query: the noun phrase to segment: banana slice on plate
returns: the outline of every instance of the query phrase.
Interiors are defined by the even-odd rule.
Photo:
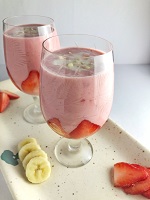
[[[28,180],[32,183],[41,183],[47,180],[49,177],[51,173],[51,167],[49,161],[45,158],[41,156],[37,156],[39,157],[35,157],[31,159],[28,163],[26,167],[26,176]]]
[[[44,158],[48,159],[47,154],[41,149],[37,149],[39,150],[35,150],[26,155],[27,156],[23,159],[22,164],[24,168],[25,170],[26,168],[26,167],[29,162],[32,158],[42,156]]]
[[[21,148],[25,145],[29,143],[36,143],[37,145],[37,142],[35,138],[27,138],[25,139],[20,142],[19,142],[18,146],[18,150],[19,152]]]
[[[48,157],[47,155],[41,148],[38,144],[35,138],[27,138],[23,140],[18,144],[18,152],[19,158],[22,163],[23,167],[24,167],[26,176],[28,180],[32,183],[41,183],[48,179],[51,173],[51,166],[49,160],[48,162]]]
[[[18,154],[19,155],[19,159],[21,160],[21,163],[27,155],[28,154],[33,151],[36,150],[41,149],[39,145],[37,143],[33,142],[32,142],[30,143],[29,143],[23,146],[20,150]]]

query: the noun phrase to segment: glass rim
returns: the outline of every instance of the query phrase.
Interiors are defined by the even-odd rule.
[[[13,19],[21,17],[37,17],[46,18],[50,20],[51,20],[52,23],[54,23],[54,19],[50,17],[39,15],[16,15],[8,17],[7,17],[2,20],[3,24],[11,26],[15,26],[14,27],[19,25],[14,25],[10,23],[7,22],[8,19]],[[40,27],[48,25],[49,24],[44,24],[46,25],[41,25]]]
[[[48,50],[45,46],[45,44],[47,41],[48,40],[51,38],[59,37],[64,36],[74,36],[72,35],[76,36],[74,35],[83,36],[88,36],[100,39],[106,42],[110,45],[110,50],[109,50],[103,54],[106,54],[112,51],[113,51],[113,47],[112,43],[108,41],[108,40],[96,35],[86,34],[80,34],[76,33],[74,34],[61,34],[49,37],[45,40],[42,42],[42,48],[45,48],[43,49],[50,53],[53,53],[53,51]],[[96,51],[96,48],[95,49]]]

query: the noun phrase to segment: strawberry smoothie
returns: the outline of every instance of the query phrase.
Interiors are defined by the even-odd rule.
[[[17,26],[5,32],[3,36],[4,40],[4,46],[5,60],[8,73],[11,79],[16,86],[21,90],[26,93],[33,95],[38,95],[39,93],[39,74],[41,58],[42,43],[46,38],[56,34],[56,30],[54,28],[52,33],[51,31],[51,27],[47,25],[48,26],[45,26],[41,24],[33,24],[31,25]]]
[[[101,128],[108,118],[111,109],[113,97],[114,79],[114,67],[112,59],[112,52],[105,54],[97,50],[75,47],[73,48],[68,48],[59,50],[48,56],[42,61],[41,74],[41,86],[40,90],[41,96],[41,106],[45,119],[49,125],[54,131],[63,136],[69,138],[81,138],[86,137],[96,132],[100,128]]]

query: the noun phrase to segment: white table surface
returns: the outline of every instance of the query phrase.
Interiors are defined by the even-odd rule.
[[[150,140],[150,65],[115,65],[115,89],[113,106],[111,111],[110,118],[118,124],[135,138],[143,145],[150,150],[149,138]],[[13,200],[1,173],[0,174],[0,200]]]

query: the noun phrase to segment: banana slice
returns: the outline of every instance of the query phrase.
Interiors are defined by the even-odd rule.
[[[41,149],[39,145],[33,142],[34,143],[30,142],[32,143],[29,143],[23,146],[20,150],[18,154],[19,155],[19,159],[21,160],[21,163],[27,155],[28,154],[33,151],[36,150]]]
[[[23,166],[24,167],[27,179],[32,183],[41,183],[48,179],[51,173],[51,168],[49,160],[48,162],[48,157],[47,155],[41,148],[38,144],[35,138],[29,138],[22,140],[18,145],[18,154]]]
[[[26,167],[29,162],[32,158],[41,156],[46,159],[48,159],[47,155],[43,150],[39,149],[37,150],[35,150],[26,155],[27,156],[23,159],[22,164],[24,168],[25,170],[26,168]]]
[[[51,168],[50,164],[48,160],[41,156],[37,157],[35,157],[30,160],[26,167],[26,176],[29,181],[33,183],[41,183],[47,180],[49,177],[51,173]]]
[[[36,143],[37,145],[37,142],[35,138],[27,138],[23,140],[18,144],[18,150],[19,152],[21,148],[25,145],[32,142],[32,143]]]

